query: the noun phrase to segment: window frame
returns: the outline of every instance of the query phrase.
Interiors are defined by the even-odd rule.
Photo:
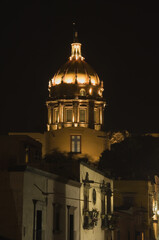
[[[69,107],[65,109],[65,122],[70,123],[73,121],[73,108],[71,106],[69,109]],[[68,111],[71,111],[72,112],[71,117],[71,121],[68,121],[67,114]]]
[[[81,135],[71,135],[70,138],[70,152],[74,154],[80,154],[81,152]],[[80,151],[72,151],[72,139],[73,141],[72,137],[80,137],[79,141],[76,142],[80,142]],[[77,148],[77,147],[78,146],[74,147]]]
[[[80,95],[81,97],[85,97],[86,95],[86,90],[83,88],[81,88],[80,91]]]
[[[79,122],[82,123],[86,123],[87,109],[85,108],[79,108]],[[84,111],[85,113],[85,120],[83,121],[80,120],[80,111]]]
[[[53,119],[54,123],[58,123],[59,121],[59,110],[57,106],[55,109],[54,107],[54,118]]]

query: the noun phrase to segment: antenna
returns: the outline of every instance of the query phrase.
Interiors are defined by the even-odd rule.
[[[73,22],[73,42],[76,43],[78,42],[78,34],[76,26],[76,24],[77,23]]]

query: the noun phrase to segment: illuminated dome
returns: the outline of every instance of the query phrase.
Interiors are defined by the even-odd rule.
[[[72,58],[65,64],[61,67],[52,80],[52,84],[55,85],[62,83],[71,83],[76,84],[74,83],[80,84],[84,84],[99,85],[100,83],[99,77],[89,64],[88,64],[83,60],[80,58],[77,59],[77,60],[74,58]]]
[[[103,93],[104,89],[103,85],[103,81],[100,81],[98,76],[91,66],[85,62],[81,54],[81,45],[78,41],[77,36],[77,32],[75,32],[75,36],[74,41],[71,45],[72,48],[71,55],[68,61],[63,65],[49,82],[49,97],[47,102],[46,102],[48,110],[48,123],[47,127],[48,131],[56,130],[64,128],[74,127],[75,128],[80,127],[89,128],[97,130],[101,130],[104,125],[104,110],[106,103],[103,97]]]
[[[52,99],[59,99],[68,98],[72,99],[83,98],[87,98],[102,99],[103,97],[103,92],[104,90],[103,85],[103,81],[100,81],[98,76],[97,74],[89,64],[85,62],[85,61],[81,54],[81,45],[78,41],[77,36],[77,32],[75,32],[75,36],[74,41],[71,45],[71,56],[70,56],[68,61],[63,65],[49,82],[49,97]]]
[[[71,44],[72,49],[70,59],[69,57],[69,61],[64,64],[53,77],[49,84],[50,88],[52,86],[58,85],[62,83],[71,84],[75,84],[75,83],[79,84],[83,84],[83,85],[87,84],[96,85],[100,85],[100,81],[98,76],[97,74],[90,65],[85,62],[83,57],[81,55],[81,44],[77,42]]]

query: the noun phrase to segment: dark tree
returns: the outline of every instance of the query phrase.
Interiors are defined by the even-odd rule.
[[[116,178],[120,177],[125,178],[140,178],[144,179],[158,173],[159,171],[159,138],[150,136],[132,136],[127,138],[123,141],[119,143],[113,144],[110,151],[108,150],[104,151],[100,159],[99,165],[99,169],[106,172],[110,174],[110,176]]]

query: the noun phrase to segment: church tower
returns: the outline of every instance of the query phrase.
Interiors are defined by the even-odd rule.
[[[49,97],[46,103],[48,111],[48,117],[46,141],[46,152],[50,152],[52,148],[64,152],[70,152],[79,154],[79,156],[87,155],[90,159],[90,161],[98,161],[100,154],[106,147],[106,134],[102,131],[104,126],[104,110],[106,103],[103,97],[103,81],[100,80],[97,74],[89,64],[83,59],[81,51],[81,44],[78,40],[78,35],[75,31],[73,42],[71,45],[71,55],[68,61],[63,65],[49,82]]]

